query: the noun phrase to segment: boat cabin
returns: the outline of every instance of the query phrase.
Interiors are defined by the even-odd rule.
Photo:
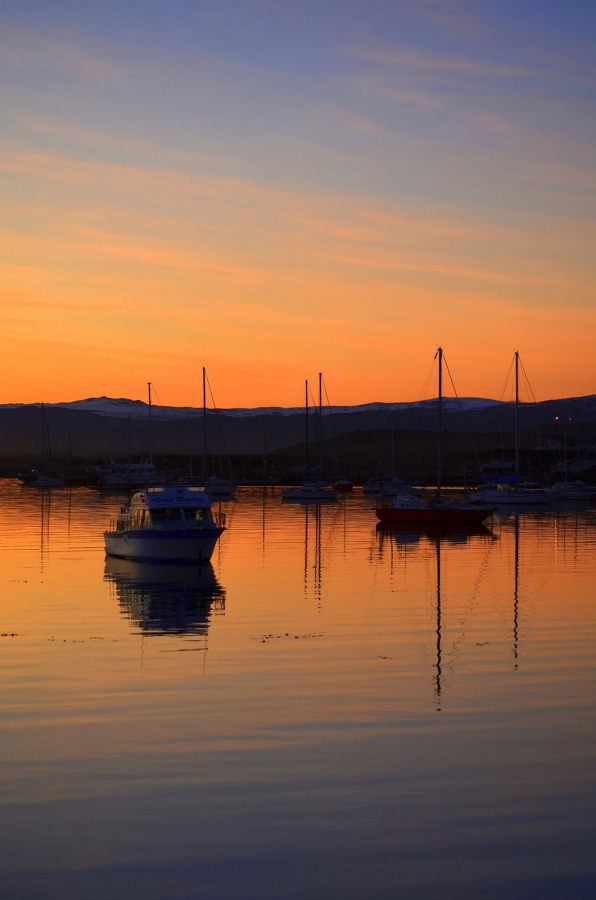
[[[193,528],[214,523],[209,497],[203,489],[190,487],[178,487],[169,489],[151,488],[135,493],[126,505],[122,507],[117,523],[116,530],[139,529],[152,527],[163,528]]]

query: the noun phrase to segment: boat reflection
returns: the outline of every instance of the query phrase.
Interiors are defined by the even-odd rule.
[[[474,536],[494,537],[493,532],[486,526],[477,524],[437,523],[429,523],[423,526],[414,527],[411,523],[379,522],[376,526],[377,533],[381,534],[381,541],[388,536],[392,536],[397,544],[417,543],[424,537],[430,540],[440,540],[453,543],[462,543]]]
[[[107,557],[105,562],[104,579],[114,585],[121,610],[143,632],[150,634],[206,635],[212,614],[224,612],[225,608],[225,592],[219,583],[211,564],[205,564],[201,567],[143,562]]]

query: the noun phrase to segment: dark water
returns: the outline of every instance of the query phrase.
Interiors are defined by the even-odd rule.
[[[7,481],[0,484],[0,563],[2,570],[0,673],[2,690],[0,894],[8,898],[362,898],[596,897],[596,650],[596,508],[497,515],[488,531],[465,535],[409,534],[377,531],[372,501],[358,494],[323,508],[283,505],[278,493],[249,488],[221,507],[229,525],[207,571],[104,560],[102,533],[122,498],[84,489],[40,492]]]

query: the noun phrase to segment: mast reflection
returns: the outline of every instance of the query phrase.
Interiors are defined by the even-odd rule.
[[[303,577],[305,598],[308,594],[311,569],[312,571],[312,585],[317,606],[320,607],[322,596],[321,518],[321,505],[317,503],[313,505],[304,504],[304,573]],[[314,541],[309,537],[312,530]]]
[[[436,577],[434,630],[435,634],[435,660],[433,666],[433,686],[437,713],[442,710],[441,702],[442,698],[443,654],[442,642],[443,638],[443,609],[442,546],[466,543],[472,540],[494,539],[494,533],[484,525],[428,525],[421,529],[412,529],[412,526],[398,523],[377,523],[381,548],[390,540],[403,549],[409,545],[416,545],[423,541],[434,546],[434,552]]]
[[[519,514],[514,515],[514,573],[513,596],[513,647],[514,669],[518,668],[519,624],[519,557],[520,546],[519,548],[520,532]]]
[[[130,618],[134,625],[147,634],[207,635],[212,613],[222,613],[225,609],[225,592],[219,583],[211,565],[206,563],[202,567],[165,564],[157,564],[107,557],[105,563],[104,578],[114,586],[122,613]]]

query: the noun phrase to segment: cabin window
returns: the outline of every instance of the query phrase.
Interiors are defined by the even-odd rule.
[[[180,510],[177,508],[161,508],[152,510],[151,516],[154,523],[161,523],[176,522],[180,520],[181,516]]]
[[[193,507],[185,507],[184,510],[184,516],[187,521],[198,522],[204,520],[207,510],[201,508]]]

